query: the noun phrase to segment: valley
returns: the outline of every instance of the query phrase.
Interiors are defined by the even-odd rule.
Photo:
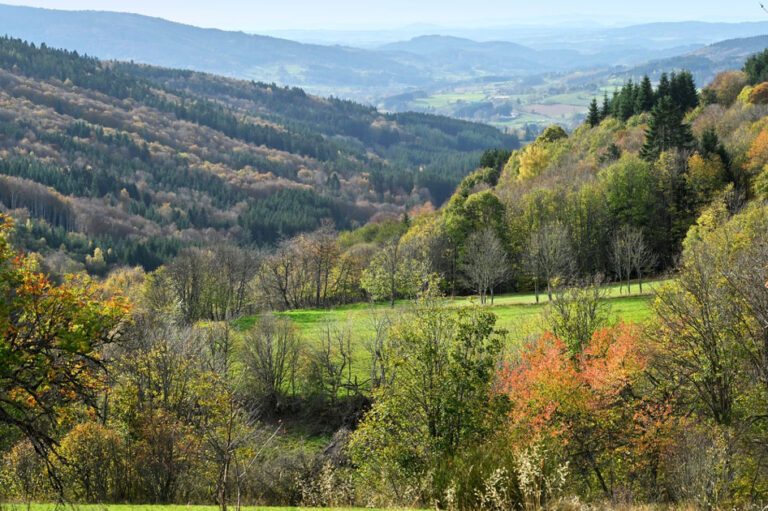
[[[628,5],[587,0],[577,5],[513,5],[492,0],[452,5],[436,2],[373,4],[295,0],[255,6],[234,0],[187,2],[178,10],[156,2],[127,4],[117,0],[34,1],[57,9],[0,5],[0,510],[171,511],[398,510],[489,511],[763,509],[768,499],[768,40],[768,21],[712,22],[733,12],[750,21],[749,9],[704,2]],[[363,29],[394,11],[406,25]],[[483,8],[496,17],[482,26],[470,20]],[[120,6],[119,11],[75,10],[75,6]],[[273,30],[251,34],[247,27],[271,24]],[[568,10],[587,8],[591,22]],[[437,23],[463,18],[453,29]]]

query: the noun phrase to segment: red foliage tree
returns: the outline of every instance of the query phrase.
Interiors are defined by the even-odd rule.
[[[581,353],[571,356],[564,342],[548,333],[525,348],[520,364],[505,367],[500,374],[500,389],[509,396],[513,405],[510,420],[513,438],[523,444],[541,442],[573,461],[589,487],[597,485],[608,498],[613,497],[617,489],[612,481],[632,481],[655,476],[661,453],[665,447],[670,425],[668,407],[645,396],[644,377],[652,356],[641,346],[639,326],[621,325],[597,331]]]

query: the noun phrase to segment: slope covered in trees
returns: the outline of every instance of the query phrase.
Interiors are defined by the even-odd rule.
[[[356,103],[308,96],[303,91],[200,74],[106,62],[3,37],[0,48],[0,205],[26,224],[22,243],[36,251],[59,250],[79,264],[94,256],[96,247],[107,266],[120,262],[154,268],[185,245],[221,241],[257,245],[273,244],[278,238],[317,228],[325,218],[342,228],[356,227],[377,215],[398,214],[406,204],[441,203],[475,163],[483,149],[496,146],[514,148],[517,140],[486,126],[432,116],[413,114],[386,115]]]
[[[256,251],[220,242],[208,247],[144,246],[146,258],[179,252],[156,270],[120,267],[97,284],[84,276],[65,276],[53,253],[41,258],[16,253],[14,243],[42,243],[39,221],[11,224],[0,215],[0,490],[12,499],[100,502],[251,504],[390,507],[407,506],[453,510],[542,509],[628,505],[692,508],[758,509],[768,498],[768,237],[768,111],[768,52],[749,58],[743,70],[722,75],[698,93],[689,73],[627,84],[601,107],[594,101],[589,121],[570,134],[554,125],[525,149],[485,151],[478,169],[461,180],[443,209],[418,204],[399,217],[338,233],[327,219],[313,232],[282,238],[272,249]],[[96,272],[106,269],[108,255],[82,237],[52,236],[83,224],[76,193],[96,204],[111,180],[95,180],[96,166],[62,174],[53,148],[77,147],[78,157],[112,161],[102,147],[126,148],[110,167],[116,180],[128,172],[119,162],[157,158],[158,140],[132,147],[131,135],[79,121],[66,124],[65,137],[24,126],[3,131],[27,151],[6,162],[2,200],[21,201],[26,213],[59,226],[45,235],[89,250],[86,264]],[[220,103],[196,103],[157,81],[180,79],[157,73],[144,92],[107,81],[126,109],[145,94],[158,100],[154,107],[141,102],[123,122],[159,121],[163,107],[246,138],[262,134],[243,108],[234,123]],[[391,303],[404,296],[412,301],[388,315],[386,307],[371,307],[365,335],[348,323],[326,324],[309,338],[280,311],[374,299]],[[243,231],[270,233],[271,214],[334,217],[336,203],[302,187],[295,195],[273,191],[265,207],[238,213]],[[599,284],[612,277],[628,289],[650,274],[669,271],[673,276],[657,286],[650,316],[641,325],[614,321]],[[542,295],[540,324],[504,332],[493,310],[494,291],[529,288]],[[122,188],[114,201],[142,201],[153,167],[141,168],[142,182]],[[480,304],[446,304],[445,296],[468,291],[480,296]],[[9,102],[15,109],[32,108],[48,96],[29,94],[40,101]],[[77,110],[96,116],[97,94]],[[8,73],[22,92],[35,84]],[[310,309],[291,316],[303,321],[321,315]],[[83,83],[98,83],[98,72],[75,77]],[[29,165],[33,150],[35,161],[49,153],[49,164]],[[302,161],[337,162],[331,154]],[[202,124],[184,120],[183,128],[193,131]],[[49,113],[41,120],[55,125],[58,118]],[[31,186],[26,174],[45,184]]]

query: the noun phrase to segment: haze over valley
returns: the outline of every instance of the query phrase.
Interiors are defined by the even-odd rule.
[[[582,24],[489,26],[475,29],[416,25],[398,30],[345,31],[341,30],[271,30],[273,36],[200,28],[141,15],[98,11],[67,11],[0,5],[0,33],[103,58],[206,72],[242,79],[300,87],[313,94],[356,100],[392,112],[419,111],[490,123],[502,129],[511,129],[526,138],[555,121],[571,129],[583,120],[590,98],[613,92],[628,76],[639,80],[645,72],[657,79],[661,69],[690,69],[699,83],[708,83],[718,72],[735,67],[764,43],[758,38],[768,32],[768,21],[732,23],[674,22],[616,26]]]
[[[768,500],[768,7],[750,2],[563,0],[384,1],[334,0],[4,0],[26,6],[0,5],[0,511],[342,511],[386,510],[487,511],[670,511],[711,510],[766,511]]]

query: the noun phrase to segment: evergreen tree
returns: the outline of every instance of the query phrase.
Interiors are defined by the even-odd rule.
[[[601,119],[601,115],[596,99],[593,98],[592,102],[590,104],[587,119],[588,124],[592,127],[599,125]]]
[[[718,155],[725,168],[726,174],[726,179],[729,181],[734,181],[731,169],[731,158],[723,144],[721,143],[714,127],[714,125],[703,132],[700,144],[701,151],[704,156]]]
[[[606,118],[610,115],[611,109],[611,105],[607,92],[604,95],[604,97],[601,112],[601,120]]]
[[[635,109],[635,102],[634,95],[635,88],[631,78],[623,87],[620,94],[619,109],[619,118],[624,122],[634,115]]]
[[[671,92],[670,87],[670,82],[667,73],[662,73],[657,90],[656,95],[656,103],[662,98],[666,96],[669,96]]]
[[[648,161],[655,161],[662,152],[675,148],[686,149],[693,147],[694,139],[690,127],[683,123],[683,114],[680,108],[674,104],[670,96],[663,96],[652,110],[652,115],[646,133],[646,140],[641,150],[641,157]]]
[[[618,90],[614,90],[612,99],[610,103],[610,115],[616,118],[621,118],[620,111],[620,96]]]
[[[654,105],[654,91],[649,77],[645,75],[638,90],[637,98],[635,104],[635,114],[638,114],[651,111]]]
[[[670,80],[670,94],[674,103],[680,107],[683,112],[696,107],[699,103],[698,93],[691,73],[687,71],[683,71],[678,74],[672,73]]]
[[[768,80],[768,48],[762,52],[749,57],[745,63],[743,70],[747,75],[751,86]]]

